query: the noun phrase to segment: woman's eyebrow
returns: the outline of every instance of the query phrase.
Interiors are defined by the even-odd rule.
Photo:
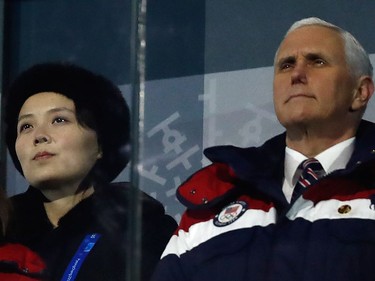
[[[47,113],[53,113],[57,112],[66,111],[73,113],[75,113],[75,110],[65,107],[56,107],[58,108],[53,108],[47,111]]]
[[[53,113],[67,111],[71,113],[75,114],[75,111],[72,109],[65,107],[56,107],[58,108],[53,108],[47,111],[47,113]],[[31,113],[25,113],[27,114],[20,115],[18,119],[18,122],[24,119],[32,117],[35,114]]]

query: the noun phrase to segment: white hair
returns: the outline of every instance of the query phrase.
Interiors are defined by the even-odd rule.
[[[354,36],[347,31],[335,25],[316,17],[310,17],[298,21],[293,24],[285,34],[284,38],[291,32],[297,29],[305,26],[309,26],[316,25],[326,27],[336,31],[341,37],[343,39],[346,62],[350,70],[354,77],[358,78],[363,75],[366,75],[372,77],[373,75],[373,67],[367,53],[362,46]],[[280,45],[276,52],[275,57],[275,62],[279,51]]]

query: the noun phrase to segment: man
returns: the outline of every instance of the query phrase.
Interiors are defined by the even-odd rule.
[[[353,36],[336,26],[316,18],[309,18],[297,22],[290,28],[280,45],[275,57],[274,70],[274,103],[276,115],[286,132],[269,140],[260,147],[242,148],[223,146],[206,149],[204,154],[214,163],[200,170],[179,187],[177,195],[181,202],[187,206],[179,227],[170,241],[154,276],[154,280],[237,280],[331,280],[374,280],[375,272],[375,173],[375,125],[361,119],[374,90],[372,67],[367,54]],[[311,168],[311,162],[320,169]]]

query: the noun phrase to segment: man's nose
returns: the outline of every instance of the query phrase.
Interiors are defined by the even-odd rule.
[[[307,66],[304,62],[298,61],[300,62],[296,62],[293,69],[291,77],[291,83],[294,84],[303,83],[304,85],[307,81]]]

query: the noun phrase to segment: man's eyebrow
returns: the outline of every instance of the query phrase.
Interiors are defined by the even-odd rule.
[[[295,60],[295,56],[285,56],[287,57],[283,57],[278,60],[276,64],[278,66],[279,66],[285,63],[294,63],[296,59]]]
[[[307,53],[305,56],[305,58],[309,60],[313,60],[321,58],[325,57],[324,56],[322,53],[318,52],[309,52],[311,53]]]
[[[323,59],[326,57],[323,53],[319,52],[309,52],[305,54],[302,56],[308,60]],[[280,58],[277,62],[276,65],[280,66],[281,65],[284,63],[294,63],[296,59],[295,56],[291,55],[292,56],[288,56]]]

